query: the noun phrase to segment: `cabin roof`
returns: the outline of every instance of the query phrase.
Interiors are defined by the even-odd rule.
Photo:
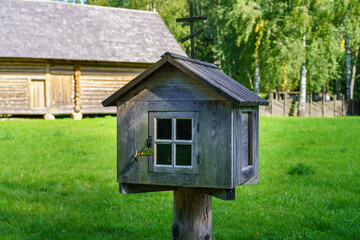
[[[65,59],[70,60],[99,61],[141,63],[153,63],[159,60],[159,56],[164,52],[170,50],[180,54],[185,54],[180,46],[159,15],[155,12],[96,6],[89,5],[71,4],[62,2],[31,0],[0,0],[0,57],[7,58]]]
[[[167,52],[162,55],[160,60],[135,78],[106,99],[102,102],[103,106],[116,106],[117,100],[125,95],[130,91],[140,85],[144,81],[150,77],[156,72],[160,70],[165,64],[171,64],[195,79],[199,80],[218,93],[237,105],[247,105],[251,106],[262,105],[268,105],[268,102],[219,70],[216,65],[186,57],[173,53]]]

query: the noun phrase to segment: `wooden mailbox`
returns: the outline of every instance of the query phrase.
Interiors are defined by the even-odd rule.
[[[216,65],[211,64],[175,54],[166,52],[159,61],[102,102],[104,106],[117,106],[117,176],[121,193],[135,193],[168,190],[176,190],[180,187],[195,188],[206,194],[218,197],[225,200],[233,200],[235,196],[235,187],[239,185],[257,183],[258,169],[258,137],[259,105],[268,105],[266,101],[219,70]]]
[[[117,157],[117,181],[122,184],[122,193],[131,193],[173,189],[178,186],[214,189],[233,189],[238,185],[257,182],[258,166],[258,106],[269,103],[220,71],[215,65],[166,52],[159,61],[112,95],[103,102],[103,106],[117,106]]]

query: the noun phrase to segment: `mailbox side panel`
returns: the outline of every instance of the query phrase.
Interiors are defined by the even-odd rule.
[[[146,140],[148,137],[148,102],[141,102],[129,101],[127,102],[118,102],[117,107],[117,179],[119,183],[136,183],[141,184],[146,183],[148,171],[148,162],[147,157],[144,156],[137,162],[134,157],[137,149],[140,149],[146,145]]]
[[[250,184],[258,184],[258,177],[259,159],[258,155],[259,127],[259,114],[258,107],[247,107],[245,108],[235,107],[233,111],[233,149],[234,187],[239,185]]]
[[[229,189],[232,188],[232,184],[233,170],[231,149],[232,139],[231,129],[232,115],[232,104],[228,101],[201,101],[199,104],[199,153],[199,187],[220,188],[225,188]]]

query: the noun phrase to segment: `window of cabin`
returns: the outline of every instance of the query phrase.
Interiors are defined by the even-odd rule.
[[[153,144],[154,154],[150,164],[150,170],[161,172],[161,171],[170,172],[188,172],[192,173],[196,165],[195,157],[195,145],[196,133],[195,129],[196,123],[196,112],[150,112],[150,119],[149,134],[153,136]]]

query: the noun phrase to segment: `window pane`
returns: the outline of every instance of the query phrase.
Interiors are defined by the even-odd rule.
[[[190,119],[177,119],[176,122],[176,139],[179,140],[191,140],[192,138],[192,120]]]
[[[157,139],[172,139],[172,119],[157,119]]]
[[[162,165],[172,165],[172,145],[170,144],[157,144],[157,151],[156,155],[157,159],[157,164]]]
[[[192,149],[191,145],[176,145],[176,165],[179,166],[191,166],[191,147]]]

